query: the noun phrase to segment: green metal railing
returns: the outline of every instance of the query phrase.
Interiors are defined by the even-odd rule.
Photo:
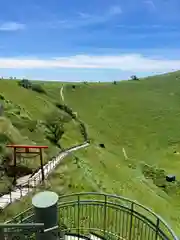
[[[3,240],[23,240],[27,239],[30,240],[34,240],[35,238],[35,234],[40,233],[44,231],[44,224],[40,223],[34,223],[24,224],[21,223],[17,224],[0,224],[0,239]]]
[[[96,235],[103,239],[112,239],[135,240],[133,239],[142,240],[178,240],[178,239],[172,230],[163,219],[144,206],[128,199],[114,195],[97,193],[79,193],[59,197],[58,214],[59,212],[59,226],[57,226],[62,235],[70,233],[79,236],[84,236],[88,237],[92,234]],[[15,217],[6,224],[15,223],[32,223],[34,220],[33,209],[31,208]]]

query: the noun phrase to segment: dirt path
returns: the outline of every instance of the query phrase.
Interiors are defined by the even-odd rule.
[[[63,102],[64,102],[64,93],[63,95],[64,86],[62,86],[60,90],[60,95]]]

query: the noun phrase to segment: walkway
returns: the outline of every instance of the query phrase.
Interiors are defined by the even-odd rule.
[[[8,194],[6,194],[1,197],[0,198],[0,208],[3,209],[9,205],[17,200],[20,200],[20,198],[25,196],[30,192],[32,191],[34,187],[36,187],[41,181],[42,177],[41,168],[39,171],[32,176],[28,175],[24,177],[17,180],[17,184],[15,188]],[[59,155],[55,157],[45,165],[43,166],[44,170],[45,178],[49,177],[48,176],[58,165],[69,153],[79,150],[79,149],[87,147],[90,144],[88,143],[84,143],[84,144],[76,146],[59,154]]]

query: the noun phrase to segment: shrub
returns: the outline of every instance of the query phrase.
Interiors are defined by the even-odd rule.
[[[2,116],[4,112],[4,108],[2,104],[0,102],[0,116]]]
[[[64,110],[64,105],[59,103],[55,103],[56,107],[60,109],[60,110]]]
[[[78,121],[80,125],[80,129],[81,133],[84,138],[85,141],[88,141],[88,136],[86,128],[84,123],[77,119],[77,117],[76,113],[74,113],[72,109],[65,105],[64,104],[56,103],[56,107],[60,109],[61,110],[65,111],[66,113],[72,117],[72,119],[74,119]]]
[[[56,107],[60,108],[59,109],[64,111],[68,114],[74,119],[76,119],[77,118],[75,113],[73,113],[73,110],[67,106],[59,103],[56,103]]]
[[[32,85],[31,89],[36,92],[45,94],[46,93],[42,86],[38,84],[32,84]]]
[[[29,80],[25,79],[24,79],[20,81],[19,80],[18,85],[27,89],[30,89],[39,93],[44,93],[45,94],[46,93],[42,86],[39,84],[32,84]]]
[[[6,134],[2,133],[0,133],[0,144],[6,144],[11,142],[11,140]]]
[[[60,114],[56,112],[51,112],[50,114],[46,116],[46,120],[45,124],[48,131],[47,132],[47,139],[51,141],[54,144],[60,148],[61,148],[59,142],[61,139],[64,133],[64,122],[65,124],[67,120],[65,116]]]
[[[30,132],[34,132],[36,130],[37,122],[36,120],[31,120],[33,121],[27,121],[27,127]]]
[[[139,79],[136,75],[132,75],[131,78],[131,80],[139,80]]]
[[[84,124],[85,123],[80,122],[80,129],[81,133],[84,138],[85,142],[86,141],[88,140],[88,136],[86,128]]]
[[[4,96],[0,94],[0,100],[5,100],[5,97]]]
[[[151,179],[156,186],[160,188],[165,192],[168,194],[180,194],[180,182],[178,182],[170,183],[166,181],[166,174],[164,170],[162,169],[157,168],[154,166],[150,166],[146,164],[144,164],[143,169],[143,173],[146,179]]]
[[[31,89],[32,88],[32,84],[29,80],[25,79],[24,79],[20,81],[19,80],[18,85],[27,89]]]

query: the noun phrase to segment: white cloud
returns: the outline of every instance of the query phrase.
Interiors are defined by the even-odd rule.
[[[137,71],[141,72],[149,71],[147,72],[163,71],[161,72],[167,71],[171,71],[172,69],[176,70],[180,69],[180,59],[176,60],[164,59],[147,58],[139,54],[123,54],[125,55],[113,56],[96,56],[82,55],[78,55],[67,57],[53,58],[49,59],[25,58],[0,58],[0,68],[15,68],[22,69],[29,68],[33,69],[38,68],[78,68],[99,69],[118,69],[124,71]]]
[[[111,6],[109,12],[110,15],[118,15],[122,13],[122,10],[120,6],[118,5],[114,5],[116,6]]]
[[[137,24],[132,25],[126,24],[127,25],[123,24],[125,25],[121,24],[116,25],[117,28],[121,28],[124,29],[122,28],[131,29],[139,29],[137,30],[141,29],[139,30],[144,29],[151,29],[166,30],[170,31],[171,30],[177,30],[175,31],[179,32],[179,28],[178,26],[170,25],[172,26],[167,25],[157,24],[143,24],[135,25]]]
[[[25,25],[20,23],[14,22],[3,22],[5,23],[1,23],[0,26],[0,31],[14,31],[23,30],[25,27]]]
[[[83,27],[91,25],[105,23],[109,21],[114,17],[122,13],[122,10],[120,6],[118,5],[113,6],[113,5],[106,10],[108,11],[103,12],[100,14],[93,14],[85,12],[79,12],[75,15],[79,17],[77,17],[70,19],[59,20],[48,24],[51,28],[67,28],[67,29]]]
[[[56,28],[71,29],[83,27],[95,24],[102,23],[108,20],[106,19],[108,18],[103,17],[105,16],[91,15],[87,13],[86,13],[81,12],[77,14],[78,16],[78,18],[70,19],[59,20],[57,21],[51,22],[47,24],[46,23],[46,27],[48,25],[52,28]]]
[[[144,2],[148,7],[149,8],[152,10],[156,10],[156,7],[153,1],[151,0],[145,0]]]
[[[79,12],[78,14],[80,18],[85,19],[90,18],[92,16],[90,14],[82,12]]]

